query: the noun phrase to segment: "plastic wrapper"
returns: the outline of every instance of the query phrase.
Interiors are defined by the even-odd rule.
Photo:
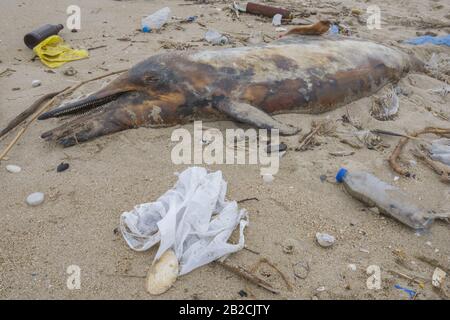
[[[138,205],[132,211],[123,213],[120,220],[120,227],[123,237],[132,249],[138,251],[145,251],[160,243],[159,249],[155,257],[155,261],[159,259],[166,250],[173,249],[180,263],[180,275],[184,275],[197,268],[230,254],[241,250],[244,246],[244,230],[248,223],[247,211],[239,210],[236,201],[225,201],[227,183],[223,180],[221,170],[210,174],[204,168],[192,167],[180,174],[179,179],[174,188],[168,191],[155,202]],[[239,239],[237,244],[228,243],[229,238],[238,225],[240,230]]]

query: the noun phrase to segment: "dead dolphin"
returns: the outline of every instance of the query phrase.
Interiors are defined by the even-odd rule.
[[[396,49],[372,42],[344,37],[310,36],[291,35],[268,44],[255,46],[202,51],[162,53],[151,57],[135,66],[102,89],[86,98],[60,107],[43,114],[39,120],[79,113],[83,115],[42,135],[43,139],[55,141],[66,147],[104,135],[132,128],[170,126],[198,119],[221,119],[226,118],[249,124],[259,128],[278,129],[282,135],[293,135],[299,130],[273,119],[269,114],[288,113],[320,113],[328,111],[374,93],[388,83],[397,81],[408,71],[422,69],[421,61]]]

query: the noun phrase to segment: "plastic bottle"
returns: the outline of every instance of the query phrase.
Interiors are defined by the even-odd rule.
[[[46,24],[25,35],[24,40],[25,43],[28,48],[32,49],[41,42],[47,38],[53,35],[56,35],[65,27],[61,24],[56,25]]]
[[[143,32],[152,32],[153,30],[157,30],[159,29],[170,19],[171,15],[171,10],[168,6],[164,8],[159,10],[153,14],[146,17],[142,19],[141,23],[141,27]]]
[[[215,30],[208,30],[205,35],[205,39],[206,41],[215,45],[224,45],[228,43],[228,38],[225,36],[224,36]]]
[[[371,207],[377,207],[381,213],[392,217],[412,228],[419,230],[428,228],[433,220],[428,212],[399,189],[380,180],[376,177],[366,172],[348,172],[347,169],[341,168],[336,177],[337,181],[343,183],[347,191],[354,197]]]

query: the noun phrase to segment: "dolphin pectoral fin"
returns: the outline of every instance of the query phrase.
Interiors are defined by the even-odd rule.
[[[240,102],[235,102],[225,99],[215,105],[216,108],[224,113],[230,117],[240,122],[246,123],[261,129],[278,129],[281,135],[293,135],[299,132],[301,130],[278,121],[263,111],[253,106],[246,103]]]

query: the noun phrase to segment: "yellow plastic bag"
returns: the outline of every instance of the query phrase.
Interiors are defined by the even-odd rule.
[[[68,62],[88,58],[89,54],[87,50],[78,50],[72,49],[69,45],[65,44],[64,40],[59,36],[55,35],[49,37],[37,45],[33,50],[37,56],[41,59],[42,63],[51,68],[57,68],[63,65]]]

